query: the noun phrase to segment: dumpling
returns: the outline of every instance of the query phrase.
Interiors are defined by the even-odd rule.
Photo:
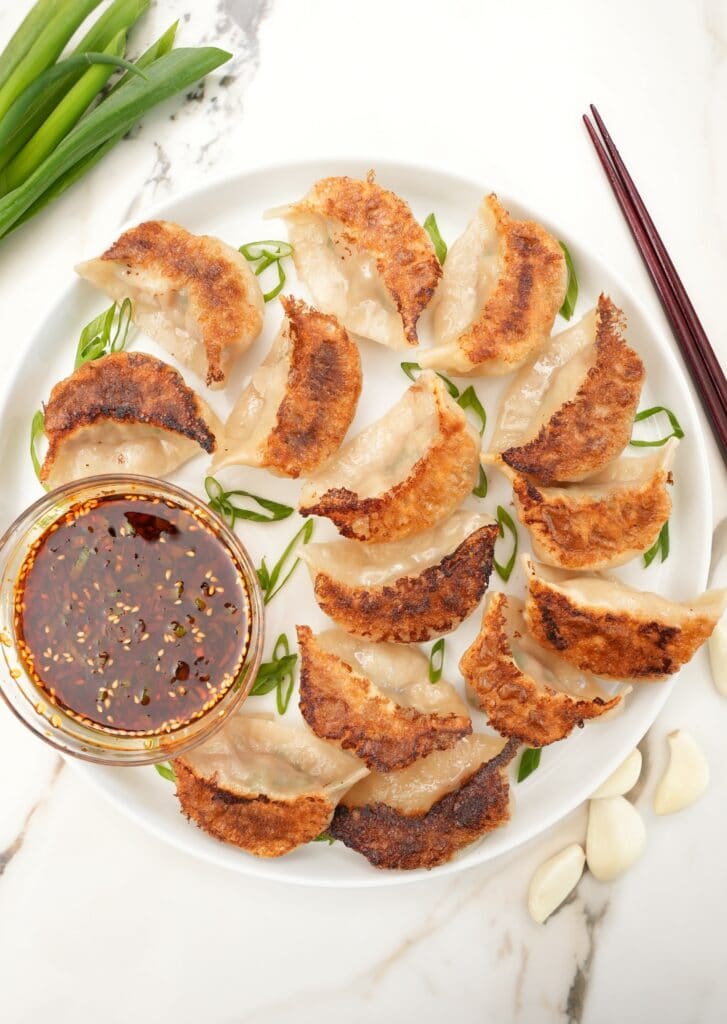
[[[232,464],[260,466],[280,475],[295,477],[312,473],[338,449],[354,417],[362,383],[361,364],[357,346],[334,317],[321,313],[292,297],[281,297],[285,318],[268,355],[236,402],[227,421],[223,438],[213,464],[215,469]]]
[[[400,643],[422,642],[456,629],[477,607],[488,585],[498,527],[489,516],[460,508],[441,524],[408,540],[372,545],[346,540],[329,543],[308,544],[299,551],[308,565],[317,601],[324,613],[349,632],[373,640]]]
[[[177,794],[184,814],[210,835],[259,856],[278,857],[314,839],[328,827],[337,802],[345,791],[368,774],[365,765],[356,758],[317,738],[307,728],[291,727],[262,716],[238,714],[231,717],[214,736],[173,762],[177,784]]]
[[[252,344],[262,330],[264,303],[258,280],[244,257],[235,249],[213,237],[193,235],[177,224],[163,221],[148,221],[128,230],[100,257],[80,264],[75,268],[78,274],[119,302],[128,297],[132,301],[134,322],[178,360],[197,374],[212,388],[223,387],[233,361]]]
[[[585,483],[562,487],[541,487],[503,465],[512,482],[516,512],[520,521],[529,531],[535,557],[546,564],[572,570],[599,570],[623,564],[652,546],[671,513],[671,500],[668,490],[671,479],[671,468],[678,441],[672,438],[666,445],[643,457],[620,457]]]
[[[371,172],[365,181],[342,177],[320,179],[302,201],[269,214],[282,216],[287,222],[297,272],[311,292],[317,307],[336,316],[347,329],[358,335],[395,349],[417,345],[417,320],[434,293],[441,274],[441,268],[428,235],[414,217],[409,207],[400,197],[378,185]]]
[[[652,593],[639,591],[615,579],[599,576],[580,576],[536,564],[526,558],[525,565],[528,585],[525,619],[536,640],[582,670],[606,677],[638,680],[659,680],[678,671],[709,637],[727,604],[727,590],[712,590],[689,602],[674,602]]]
[[[532,362],[522,368],[503,398],[491,444],[491,461],[501,460],[514,469],[543,484],[579,481],[596,473],[617,457],[629,441],[645,373],[641,359],[626,343],[624,336],[624,315],[609,299],[601,294],[597,307],[571,328],[553,337]]]
[[[297,626],[298,642],[301,654],[300,709],[306,722],[320,738],[330,740],[362,759],[370,769],[385,772],[406,767],[419,758],[450,747],[472,731],[471,719],[453,687],[444,681],[432,686],[428,676],[428,660],[419,650],[386,644],[376,644],[356,639],[339,630],[328,630],[315,637],[308,626]]]
[[[622,697],[608,695],[591,675],[582,672],[538,645],[528,635],[523,616],[523,603],[502,593],[489,595],[479,635],[460,660],[460,670],[476,702],[487,714],[489,724],[504,736],[514,738],[531,747],[540,747],[563,739],[577,726],[582,726],[585,720],[597,718],[617,705]]]
[[[499,375],[511,372],[533,355],[547,340],[566,293],[568,276],[564,254],[557,240],[535,221],[515,221],[492,194],[484,197],[477,212],[462,235],[449,249],[442,279],[433,306],[436,347],[423,350],[419,355],[420,365],[459,374]]]
[[[386,415],[365,429],[341,449],[318,474],[310,479],[301,491],[299,506],[301,514],[329,517],[343,536],[366,542],[381,542],[402,539],[423,531],[446,518],[475,487],[478,474],[479,436],[461,408],[450,396],[436,373],[423,373]]]
[[[212,412],[174,368],[147,354],[118,352],[82,365],[70,376],[56,384],[44,409],[46,434],[49,444],[40,475],[42,482],[50,487],[97,474],[117,472],[164,477],[201,450],[213,453],[221,426]]]
[[[403,769],[385,774],[374,772],[347,792],[337,809],[329,830],[334,837],[364,856],[376,867],[390,869],[431,868],[450,860],[459,850],[506,823],[510,816],[510,793],[506,768],[518,749],[515,742],[481,734],[471,734],[448,750],[435,752]]]

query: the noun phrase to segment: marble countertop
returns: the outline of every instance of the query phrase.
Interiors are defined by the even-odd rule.
[[[727,1000],[723,926],[727,902],[724,874],[727,701],[715,692],[703,652],[684,673],[668,705],[642,743],[650,779],[637,801],[647,823],[648,847],[643,860],[613,886],[585,876],[574,897],[542,928],[529,919],[524,900],[531,872],[544,858],[584,834],[582,810],[514,855],[457,876],[380,891],[319,891],[262,883],[213,868],[164,845],[124,818],[7,714],[0,714],[0,1019],[10,1024],[101,1020],[121,1024],[139,1015],[157,1022],[230,1024],[382,1021],[554,1024],[650,1021],[672,1024],[723,1022]],[[40,314],[38,294],[51,296],[67,281],[70,266],[148,204],[239,168],[313,156],[386,157],[453,168],[545,211],[570,234],[583,236],[624,277],[659,323],[665,320],[579,120],[590,100],[598,103],[638,181],[716,347],[725,358],[724,285],[727,272],[727,8],[722,0],[592,0],[588,3],[369,0],[356,5],[324,0],[157,0],[144,30],[150,38],[182,12],[179,41],[214,42],[234,51],[235,59],[201,88],[155,113],[78,187],[0,250],[1,354],[6,371]],[[654,780],[666,758],[666,732],[679,726],[696,735],[711,761],[712,785],[700,803],[676,816],[657,820],[650,809]],[[725,513],[727,487],[722,463],[709,439],[715,524]],[[17,5],[0,4],[0,37],[7,38],[17,18]]]

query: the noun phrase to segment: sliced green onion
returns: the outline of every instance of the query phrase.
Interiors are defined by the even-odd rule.
[[[147,80],[134,78],[83,117],[51,154],[24,183],[0,200],[0,236],[7,234],[28,209],[65,173],[110,139],[128,130],[141,119],[148,110],[193,84],[230,58],[230,53],[211,47],[190,49],[186,48],[174,49],[148,66]]]
[[[474,389],[470,384],[457,400],[461,408],[465,411],[471,409],[475,414],[479,421],[479,435],[483,435],[486,427],[487,419],[486,412]]]
[[[325,842],[332,846],[336,841],[336,840],[328,831],[324,831],[312,840],[314,842]]]
[[[421,366],[416,362],[402,362],[400,365],[406,376],[412,381],[416,381],[423,371]],[[448,392],[452,398],[459,399],[460,393],[456,385],[445,375],[437,371],[437,376],[443,381]]]
[[[254,272],[257,277],[274,264],[278,275],[278,283],[269,291],[263,293],[263,298],[266,303],[270,301],[280,293],[286,281],[286,276],[282,266],[282,260],[292,255],[293,248],[290,243],[279,240],[261,240],[240,245],[239,250],[248,262],[255,264]]]
[[[570,320],[575,310],[579,290],[577,278],[571,255],[565,243],[560,240],[559,244],[564,254],[568,273],[568,281],[567,288],[564,300],[560,310],[560,314],[566,321]]]
[[[634,423],[640,422],[662,413],[666,415],[672,428],[672,432],[660,439],[654,441],[636,440],[632,438],[629,442],[631,446],[638,447],[658,447],[662,446],[673,437],[680,439],[684,437],[684,432],[675,414],[669,408],[662,406],[655,406],[640,412],[635,416]]]
[[[493,559],[494,567],[498,574],[504,582],[508,582],[515,564],[518,548],[518,532],[512,518],[509,514],[502,506],[497,506],[497,516],[496,516],[499,529],[499,537],[504,539],[506,526],[511,535],[513,540],[513,548],[510,556],[507,562],[503,565],[496,560],[498,559]]]
[[[439,682],[442,676],[444,663],[445,645],[445,638],[439,638],[431,648],[429,657],[428,674],[430,683],[435,684]]]
[[[293,514],[294,508],[243,490],[235,490],[225,491],[220,483],[213,476],[207,476],[205,480],[205,489],[209,498],[209,505],[232,529],[237,519],[262,523],[267,523],[282,520]],[[247,499],[254,502],[269,514],[265,514],[235,503],[231,499],[237,497]]]
[[[446,259],[448,248],[441,236],[434,213],[430,213],[425,220],[423,224],[424,229],[430,237],[439,263],[443,265]]]
[[[275,565],[272,570],[268,570],[264,557],[257,571],[257,576],[263,592],[264,604],[268,604],[286,584],[295,571],[300,561],[300,557],[296,557],[290,569],[280,581],[282,570],[299,544],[307,544],[310,540],[313,533],[314,525],[313,520],[308,520],[294,536]]]
[[[486,498],[488,491],[488,479],[484,467],[480,464],[478,482],[477,486],[473,489],[472,494],[479,498]]]
[[[644,553],[644,567],[649,567],[659,553],[662,564],[668,558],[670,549],[669,524],[668,519],[662,527],[656,541],[653,546]]]
[[[160,763],[156,763],[154,767],[158,774],[167,781],[176,782],[176,776],[171,762],[164,762]]]
[[[290,703],[294,684],[294,671],[298,655],[290,653],[289,643],[286,634],[281,633],[275,643],[271,660],[261,664],[254,684],[250,692],[250,696],[264,695],[275,689],[277,709],[280,715],[285,714]]]
[[[541,748],[527,748],[522,754],[518,765],[517,780],[519,784],[530,775],[538,768],[541,758]]]
[[[37,452],[37,445],[38,439],[44,434],[44,415],[41,410],[37,410],[32,418],[30,432],[30,453],[33,466],[37,478],[42,484],[41,475],[41,468],[42,464]]]
[[[74,362],[74,370],[87,362],[92,361],[114,352],[121,351],[125,346],[133,314],[133,307],[130,299],[125,298],[120,306],[115,303],[85,326],[80,335]]]

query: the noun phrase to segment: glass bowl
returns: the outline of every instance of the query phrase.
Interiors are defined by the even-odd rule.
[[[153,764],[179,755],[209,738],[244,701],[253,685],[260,665],[264,638],[264,606],[255,568],[247,551],[235,534],[201,499],[170,483],[147,477],[127,475],[102,475],[68,483],[46,494],[22,513],[0,539],[0,694],[12,711],[36,735],[63,753],[96,763],[116,766]],[[224,543],[232,560],[237,563],[248,596],[249,640],[237,680],[206,712],[166,733],[134,735],[87,725],[67,713],[62,706],[52,703],[47,692],[32,678],[19,654],[15,623],[15,596],[18,574],[33,544],[40,539],[54,522],[71,508],[87,500],[124,495],[131,495],[168,500],[202,520]]]

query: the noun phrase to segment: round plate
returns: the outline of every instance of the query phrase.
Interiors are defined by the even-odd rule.
[[[360,886],[389,885],[459,871],[501,855],[539,833],[586,799],[642,737],[670,693],[674,680],[635,688],[622,712],[606,721],[591,723],[564,741],[544,749],[540,768],[522,784],[513,783],[514,811],[509,824],[434,871],[383,872],[340,844],[313,843],[277,860],[258,859],[207,836],[181,816],[172,786],[150,768],[102,768],[75,762],[77,769],[127,815],[164,840],[200,858],[252,876],[317,886]],[[628,338],[643,357],[648,373],[640,407],[662,404],[675,410],[687,435],[676,457],[672,537],[677,538],[667,562],[644,569],[640,558],[616,573],[628,583],[681,600],[701,592],[707,575],[710,496],[704,444],[687,386],[668,339],[655,328],[623,283],[581,242],[568,238],[580,285],[576,317],[591,309],[600,291],[607,292],[628,316]],[[73,275],[69,266],[69,285],[49,311],[36,336],[24,342],[25,354],[14,378],[7,384],[0,412],[0,427],[4,441],[4,484],[0,506],[3,526],[40,493],[28,455],[29,421],[56,381],[70,374],[80,328],[109,303],[107,299]],[[194,232],[216,235],[234,245],[261,238],[286,237],[282,222],[263,218],[264,211],[303,196],[316,179],[337,173],[363,178],[371,162],[333,161],[292,164],[242,173],[156,207],[147,216],[175,220]],[[462,232],[482,196],[496,183],[469,181],[440,171],[378,161],[377,179],[406,198],[420,222],[434,210],[444,239],[451,242]],[[416,358],[416,352],[397,353],[368,342],[361,342],[365,387],[349,437],[385,412],[409,386],[399,362]],[[296,623],[308,623],[315,629],[330,625],[316,605],[303,565],[269,607],[265,658],[280,631],[293,637]],[[251,371],[262,360],[279,325],[281,311],[275,302],[267,306],[264,334],[241,361],[225,394],[204,394],[218,413],[224,416]],[[295,506],[300,484],[252,468],[232,467],[219,475],[224,482]],[[273,525],[244,524],[238,528],[256,563],[264,554],[273,563],[302,522],[297,515]],[[479,629],[479,610],[447,639],[445,678],[462,686],[456,663]],[[207,459],[199,455],[172,477],[174,481],[202,495]],[[473,380],[493,423],[500,393],[509,380]],[[508,505],[512,495],[504,480],[491,472],[489,495],[479,505],[493,514],[498,504]],[[531,211],[510,197],[500,197],[513,214],[541,220],[556,237],[564,237],[541,211]],[[171,361],[168,355],[137,333],[129,343]],[[288,260],[286,290],[306,294]],[[525,593],[520,567],[506,587],[513,594]],[[336,536],[329,522],[316,522],[315,539]],[[251,698],[249,709],[272,710],[271,697]],[[426,312],[419,331],[425,344],[431,341]],[[293,725],[300,716],[293,700],[285,719]],[[189,383],[204,393],[202,383],[185,371]],[[520,550],[528,550],[525,532],[520,528]],[[474,713],[475,728],[485,728],[483,716]],[[502,589],[500,579],[493,573],[491,588]],[[567,326],[559,317],[556,332]],[[689,550],[678,539],[689,537]]]

